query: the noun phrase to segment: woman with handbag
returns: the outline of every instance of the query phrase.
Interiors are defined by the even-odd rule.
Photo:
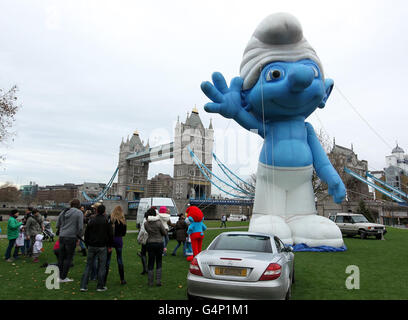
[[[123,286],[126,283],[124,276],[124,266],[122,256],[123,242],[122,238],[126,235],[127,227],[122,207],[120,206],[116,206],[110,216],[110,223],[112,224],[113,232],[113,248],[115,248],[118,267],[120,278],[120,282]],[[112,248],[108,248],[107,260],[106,263],[105,287],[109,271],[110,264],[112,253]]]
[[[148,214],[148,210],[147,210],[144,216],[143,223],[142,221],[137,239],[138,242],[141,246],[141,252],[138,252],[138,255],[141,259],[143,268],[142,275],[147,274],[147,249],[146,245],[148,237],[148,234],[146,230],[144,225],[147,220]]]
[[[144,224],[146,230],[148,234],[148,238],[146,244],[148,255],[148,286],[153,286],[154,278],[154,265],[156,265],[156,285],[161,287],[162,283],[161,281],[162,275],[162,257],[164,245],[163,238],[166,234],[166,231],[160,219],[155,210],[151,208],[148,211],[148,216],[147,220]]]

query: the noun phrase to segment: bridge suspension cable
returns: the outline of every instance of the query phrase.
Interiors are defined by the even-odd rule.
[[[255,191],[255,186],[245,181],[238,176],[227,167],[216,157],[215,153],[213,153],[213,157],[218,165],[226,176],[231,181],[240,189],[245,193],[248,193],[248,191],[242,188],[242,186],[237,183],[232,179],[230,175],[229,175],[224,171],[226,170],[240,181],[245,185],[248,186],[251,191],[250,193],[253,194]]]
[[[119,167],[117,167],[108,183],[106,185],[104,189],[94,198],[89,197],[84,190],[82,193],[82,194],[86,200],[92,202],[96,202],[102,199],[105,199],[105,196],[109,189],[110,189],[117,174],[119,169]]]
[[[225,185],[232,189],[241,193],[243,193],[243,190],[237,188],[220,178],[215,174],[207,167],[203,164],[199,158],[193,152],[190,147],[187,147],[191,157],[196,165],[199,169],[200,171],[207,180],[218,189],[223,192],[227,194],[236,198],[247,199],[251,199],[254,197],[254,193],[250,193],[246,191],[244,192],[248,195],[246,196],[241,196],[228,191],[221,187],[210,178],[209,175],[210,175],[218,180]]]

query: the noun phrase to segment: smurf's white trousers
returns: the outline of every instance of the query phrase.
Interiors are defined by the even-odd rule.
[[[336,247],[341,247],[343,243],[341,232],[335,223],[327,218],[316,215],[315,197],[312,185],[312,179],[313,169],[312,165],[304,167],[276,167],[259,163],[258,165],[254,206],[249,228],[250,232],[262,232],[278,236],[285,244],[291,244],[305,243],[311,247],[326,245]]]

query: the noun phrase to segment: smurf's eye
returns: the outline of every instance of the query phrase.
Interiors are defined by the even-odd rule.
[[[319,72],[316,67],[312,66],[310,67],[313,69],[315,78],[318,78],[319,76]]]
[[[272,69],[268,71],[266,77],[266,81],[271,81],[280,79],[283,75],[283,72],[280,70],[276,69]]]

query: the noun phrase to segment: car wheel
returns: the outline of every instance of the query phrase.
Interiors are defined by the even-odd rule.
[[[191,295],[187,292],[187,298],[190,302],[191,301],[197,300],[196,297]]]
[[[377,234],[376,237],[376,239],[381,240],[382,236],[381,238],[381,234]]]
[[[362,231],[360,231],[360,237],[361,239],[365,239],[367,236],[366,232]]]

